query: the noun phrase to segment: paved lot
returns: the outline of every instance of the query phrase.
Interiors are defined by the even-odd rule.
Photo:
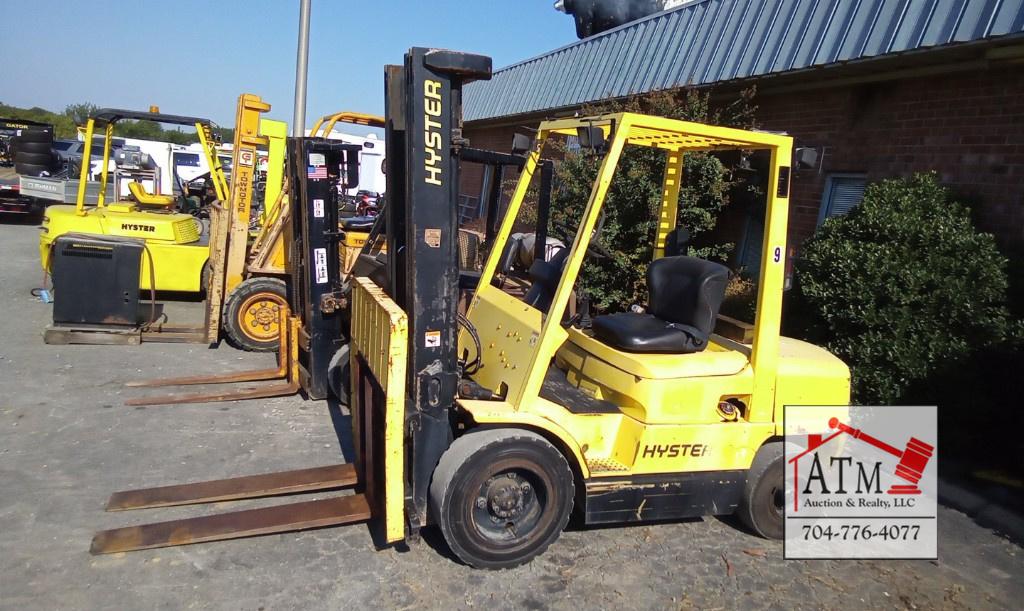
[[[434,532],[407,552],[375,550],[364,526],[97,557],[87,552],[94,529],[196,514],[195,508],[108,515],[101,510],[109,493],[117,489],[326,464],[342,459],[347,418],[326,403],[293,398],[221,404],[140,408],[123,407],[124,398],[141,394],[122,386],[128,380],[269,365],[273,357],[191,345],[147,344],[139,347],[45,346],[40,337],[51,311],[28,294],[40,281],[34,225],[0,223],[0,523],[0,609],[156,608],[304,609],[327,608],[778,608],[1018,608],[1024,597],[1024,551],[950,509],[940,509],[940,562],[784,562],[780,545],[744,533],[730,522],[717,519],[567,532],[543,557],[520,569],[496,573],[473,571],[453,561]],[[194,303],[170,308],[175,322],[197,322],[201,307]]]

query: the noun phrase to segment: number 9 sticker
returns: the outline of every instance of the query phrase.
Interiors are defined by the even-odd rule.
[[[776,246],[774,250],[773,255],[773,262],[778,263],[781,261],[781,256],[782,252],[781,247]]]

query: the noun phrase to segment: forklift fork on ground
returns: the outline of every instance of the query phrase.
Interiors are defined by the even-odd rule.
[[[99,532],[94,536],[90,550],[91,554],[105,554],[293,531],[368,521],[372,516],[370,505],[362,493],[272,506],[114,529]],[[355,466],[348,463],[210,481],[113,493],[106,508],[108,512],[251,499],[300,493],[321,492],[356,486],[359,480]]]
[[[263,386],[218,391],[205,393],[173,394],[126,400],[125,404],[129,406],[142,406],[231,401],[245,399],[266,398],[292,395],[299,391],[298,342],[300,323],[299,318],[290,316],[288,307],[283,307],[279,315],[282,332],[279,337],[278,366],[273,369],[250,370],[225,374],[192,376],[159,379],[126,383],[130,387],[153,387],[184,386],[265,381],[274,381],[275,383]]]

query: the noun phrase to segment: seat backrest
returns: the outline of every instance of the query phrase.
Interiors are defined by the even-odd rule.
[[[570,249],[562,248],[548,261],[535,259],[529,271],[531,286],[524,298],[526,303],[543,312],[547,312],[561,279]]]
[[[497,273],[507,275],[511,273],[514,265],[518,257],[518,253],[521,246],[521,240],[522,234],[511,234],[504,247],[498,263]]]
[[[151,194],[146,192],[142,184],[135,181],[128,182],[129,191],[139,204],[143,205],[164,206],[174,205],[175,201],[175,197],[158,194]]]
[[[651,263],[646,274],[649,293],[649,314],[667,322],[691,326],[708,336],[713,330],[718,312],[725,295],[725,290],[728,279],[728,269],[720,264],[688,256],[662,257]]]

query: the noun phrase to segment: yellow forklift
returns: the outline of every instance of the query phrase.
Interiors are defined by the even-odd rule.
[[[211,169],[210,180],[217,201],[211,205],[209,233],[203,236],[200,221],[189,214],[173,211],[178,202],[172,197],[147,193],[137,181],[129,183],[131,200],[106,204],[102,190],[96,207],[86,206],[87,161],[83,165],[76,206],[53,206],[47,209],[40,239],[41,263],[48,272],[54,241],[65,234],[118,236],[145,240],[146,247],[142,257],[139,288],[206,294],[204,325],[182,327],[150,321],[136,332],[48,329],[45,337],[49,343],[78,343],[109,342],[111,336],[123,337],[125,342],[160,341],[216,342],[223,335],[232,345],[246,350],[275,351],[279,344],[278,314],[286,301],[286,227],[289,215],[283,178],[286,123],[260,118],[272,107],[255,94],[241,94],[237,104],[232,159],[232,177],[230,189],[217,155],[208,120],[149,112],[102,110],[87,121],[84,159],[90,159],[90,144],[96,128],[104,129],[103,169],[108,167],[114,126],[119,120],[130,119],[195,126]],[[252,205],[259,148],[268,151],[265,202],[258,229],[252,231]],[[313,133],[329,134],[338,122],[383,127],[383,118],[360,113],[342,112],[325,116],[316,123]],[[348,241],[361,245],[367,230],[361,226],[359,231],[349,231]],[[105,187],[109,173],[102,171],[99,183]]]
[[[782,409],[785,404],[846,405],[849,400],[849,368],[824,349],[780,335],[792,140],[785,136],[627,113],[543,121],[464,318],[456,309],[458,286],[456,207],[461,139],[461,86],[468,80],[490,78],[490,58],[447,51],[413,48],[402,66],[387,67],[388,259],[382,269],[354,279],[351,308],[352,417],[356,463],[117,493],[110,499],[109,510],[189,504],[354,487],[356,493],[100,532],[93,540],[93,553],[108,553],[368,521],[387,543],[415,540],[422,526],[437,525],[457,558],[476,568],[499,569],[526,563],[556,540],[574,509],[587,525],[736,513],[751,530],[766,537],[782,537]],[[670,251],[686,152],[767,150],[770,156],[762,262],[752,342],[743,343],[715,334],[716,315],[724,294],[726,269],[715,263]],[[662,149],[666,158],[662,204],[647,277],[650,296],[646,312],[596,316],[588,329],[564,314],[586,257],[602,248],[594,231],[624,147]],[[331,191],[330,181],[308,172],[307,160],[343,157],[342,146],[315,139],[289,140],[289,168],[295,183],[297,257],[290,262],[295,284],[289,304],[296,333],[290,341],[288,365],[312,392],[325,385],[326,363],[342,342],[339,317],[327,307],[341,279],[329,256],[336,245],[315,215],[315,201]],[[515,227],[545,144],[565,136],[577,136],[581,145],[605,156],[570,249],[560,260],[534,261],[531,290],[519,298],[493,285],[503,247]],[[328,253],[326,281],[318,264],[321,247]]]
[[[218,340],[221,302],[226,294],[223,282],[242,274],[234,271],[243,267],[249,240],[249,225],[258,147],[266,147],[272,162],[268,165],[267,194],[276,201],[281,195],[286,124],[259,118],[271,107],[254,94],[241,94],[237,105],[232,158],[232,179],[230,187],[219,159],[209,120],[150,112],[102,109],[88,119],[85,129],[85,147],[75,206],[50,206],[44,216],[39,248],[42,265],[47,272],[52,272],[52,253],[59,238],[96,236],[140,241],[145,245],[139,271],[140,290],[161,291],[207,293],[207,322],[201,327],[168,325],[152,319],[134,328],[105,330],[100,323],[77,327],[49,327],[43,337],[49,343],[138,343],[142,341],[211,342]],[[210,207],[210,230],[204,233],[202,221],[180,210],[176,197],[148,193],[138,181],[128,183],[130,199],[106,203],[114,125],[121,120],[135,120],[177,125],[190,125],[196,129],[210,173],[214,201]],[[104,142],[99,180],[99,195],[95,206],[86,205],[93,134],[102,128]],[[215,282],[219,287],[211,304],[211,287]],[[184,198],[185,185],[179,185]]]
[[[207,247],[201,240],[202,225],[193,215],[176,211],[177,201],[176,197],[146,192],[141,182],[134,180],[128,183],[129,197],[123,200],[114,190],[115,201],[107,202],[108,189],[114,128],[119,121],[131,120],[192,127],[196,130],[210,173],[217,199],[224,201],[228,199],[228,184],[218,157],[211,123],[208,119],[159,113],[111,109],[101,109],[88,118],[85,129],[84,147],[75,205],[56,205],[47,207],[43,218],[39,247],[43,269],[49,270],[52,245],[57,238],[68,233],[127,237],[144,240],[146,245],[140,280],[140,288],[171,291],[200,292],[207,259]],[[103,138],[98,195],[95,207],[86,204],[94,141],[97,130],[101,130]]]
[[[260,215],[259,230],[250,235],[251,195],[247,202],[240,193],[234,194],[229,209],[216,211],[217,217],[226,216],[229,235],[225,254],[213,248],[211,281],[213,285],[207,296],[207,336],[213,342],[219,335],[219,328],[223,328],[225,337],[235,347],[251,351],[273,351],[278,349],[280,332],[279,315],[286,303],[287,277],[287,248],[286,243],[291,215],[286,185],[283,185],[285,123],[260,120],[260,132],[265,136],[272,127],[274,136],[268,142],[269,146],[266,203]],[[356,112],[343,111],[320,117],[313,126],[310,137],[328,137],[338,123],[383,128],[383,117]],[[340,226],[344,233],[343,259],[350,262],[365,242],[372,224],[372,218],[341,219]]]

